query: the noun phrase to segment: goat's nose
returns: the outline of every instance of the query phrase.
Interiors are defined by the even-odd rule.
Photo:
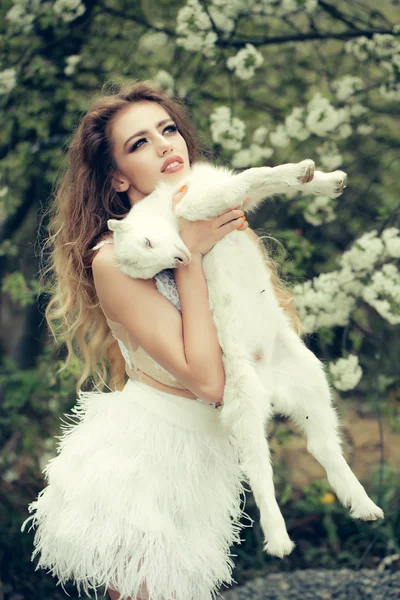
[[[177,248],[178,252],[176,256],[174,258],[175,264],[178,268],[179,267],[183,266],[188,265],[191,259],[190,253],[182,248]]]
[[[175,265],[177,267],[179,267],[187,265],[190,261],[190,260],[185,254],[184,256],[182,255],[183,256],[178,256],[174,257]]]

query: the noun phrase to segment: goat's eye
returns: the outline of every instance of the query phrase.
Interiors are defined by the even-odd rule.
[[[152,247],[151,244],[150,240],[147,238],[145,238],[145,242],[146,246]]]

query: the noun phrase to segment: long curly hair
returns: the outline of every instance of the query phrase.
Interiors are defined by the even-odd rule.
[[[125,364],[118,345],[108,326],[96,294],[91,266],[94,253],[91,248],[108,233],[107,219],[124,217],[131,208],[127,193],[117,193],[112,186],[112,174],[117,167],[113,158],[110,140],[110,126],[116,114],[130,103],[146,100],[160,104],[175,122],[187,145],[190,164],[206,156],[192,127],[187,110],[180,100],[172,97],[149,81],[141,81],[112,88],[110,92],[104,93],[91,104],[71,137],[66,156],[66,166],[54,186],[54,200],[43,216],[48,218],[47,235],[41,250],[40,280],[51,297],[45,309],[45,319],[57,346],[65,342],[67,350],[66,360],[57,373],[67,368],[72,361],[77,361],[80,376],[76,384],[76,394],[80,390],[83,383],[91,376],[95,388],[102,390],[106,387],[121,390],[125,383]],[[300,336],[303,332],[303,328],[292,302],[292,295],[278,275],[277,266],[261,243],[267,269],[271,271],[273,284],[281,305],[290,317],[295,330]],[[261,241],[254,231],[246,230],[254,240]],[[44,254],[48,249],[48,259],[44,260]]]

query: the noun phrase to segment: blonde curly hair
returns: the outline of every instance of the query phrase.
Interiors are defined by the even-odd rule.
[[[67,355],[64,363],[57,373],[67,368],[73,359],[77,361],[81,375],[76,384],[76,394],[90,375],[95,388],[103,391],[105,387],[121,390],[125,383],[125,364],[118,345],[108,326],[95,291],[92,272],[93,246],[108,233],[107,219],[126,216],[131,207],[127,194],[115,192],[111,184],[111,176],[116,168],[110,144],[110,125],[117,112],[130,103],[146,100],[159,103],[176,123],[187,144],[190,163],[205,157],[204,152],[194,132],[186,109],[180,100],[173,98],[147,80],[118,87],[95,100],[84,115],[72,136],[66,156],[67,166],[55,185],[54,201],[43,216],[48,218],[48,235],[41,250],[40,281],[51,298],[45,310],[46,321],[57,346],[65,342]],[[290,317],[294,329],[300,336],[304,331],[292,301],[292,295],[279,276],[276,263],[272,260],[257,234],[248,228],[247,232],[260,246],[265,259],[266,267],[270,270],[274,287],[281,305]],[[48,260],[43,258],[47,250]]]

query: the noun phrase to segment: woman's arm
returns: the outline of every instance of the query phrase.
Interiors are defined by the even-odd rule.
[[[194,254],[191,261],[188,265],[174,270],[175,280],[179,295],[182,311],[182,318],[184,349],[187,362],[191,370],[199,380],[203,377],[207,381],[211,381],[213,388],[210,393],[222,400],[225,384],[225,375],[222,358],[222,353],[219,343],[216,329],[209,305],[208,289],[203,270],[201,254]]]
[[[183,318],[171,302],[159,293],[153,280],[142,280],[130,278],[119,269],[115,258],[113,245],[105,245],[97,251],[92,263],[92,269],[95,288],[102,307],[108,317],[124,326],[132,340],[134,346],[140,345],[150,356],[196,396],[209,403],[221,402],[221,392],[216,393],[216,378],[211,379],[206,371],[193,370],[186,358],[186,351],[183,339]],[[185,316],[194,315],[194,311],[187,309],[186,294],[183,288],[181,292]],[[191,280],[193,267],[183,277],[183,287]],[[201,334],[200,328],[197,333],[200,338]],[[195,275],[199,274],[200,265]],[[188,331],[194,331],[190,326]]]

